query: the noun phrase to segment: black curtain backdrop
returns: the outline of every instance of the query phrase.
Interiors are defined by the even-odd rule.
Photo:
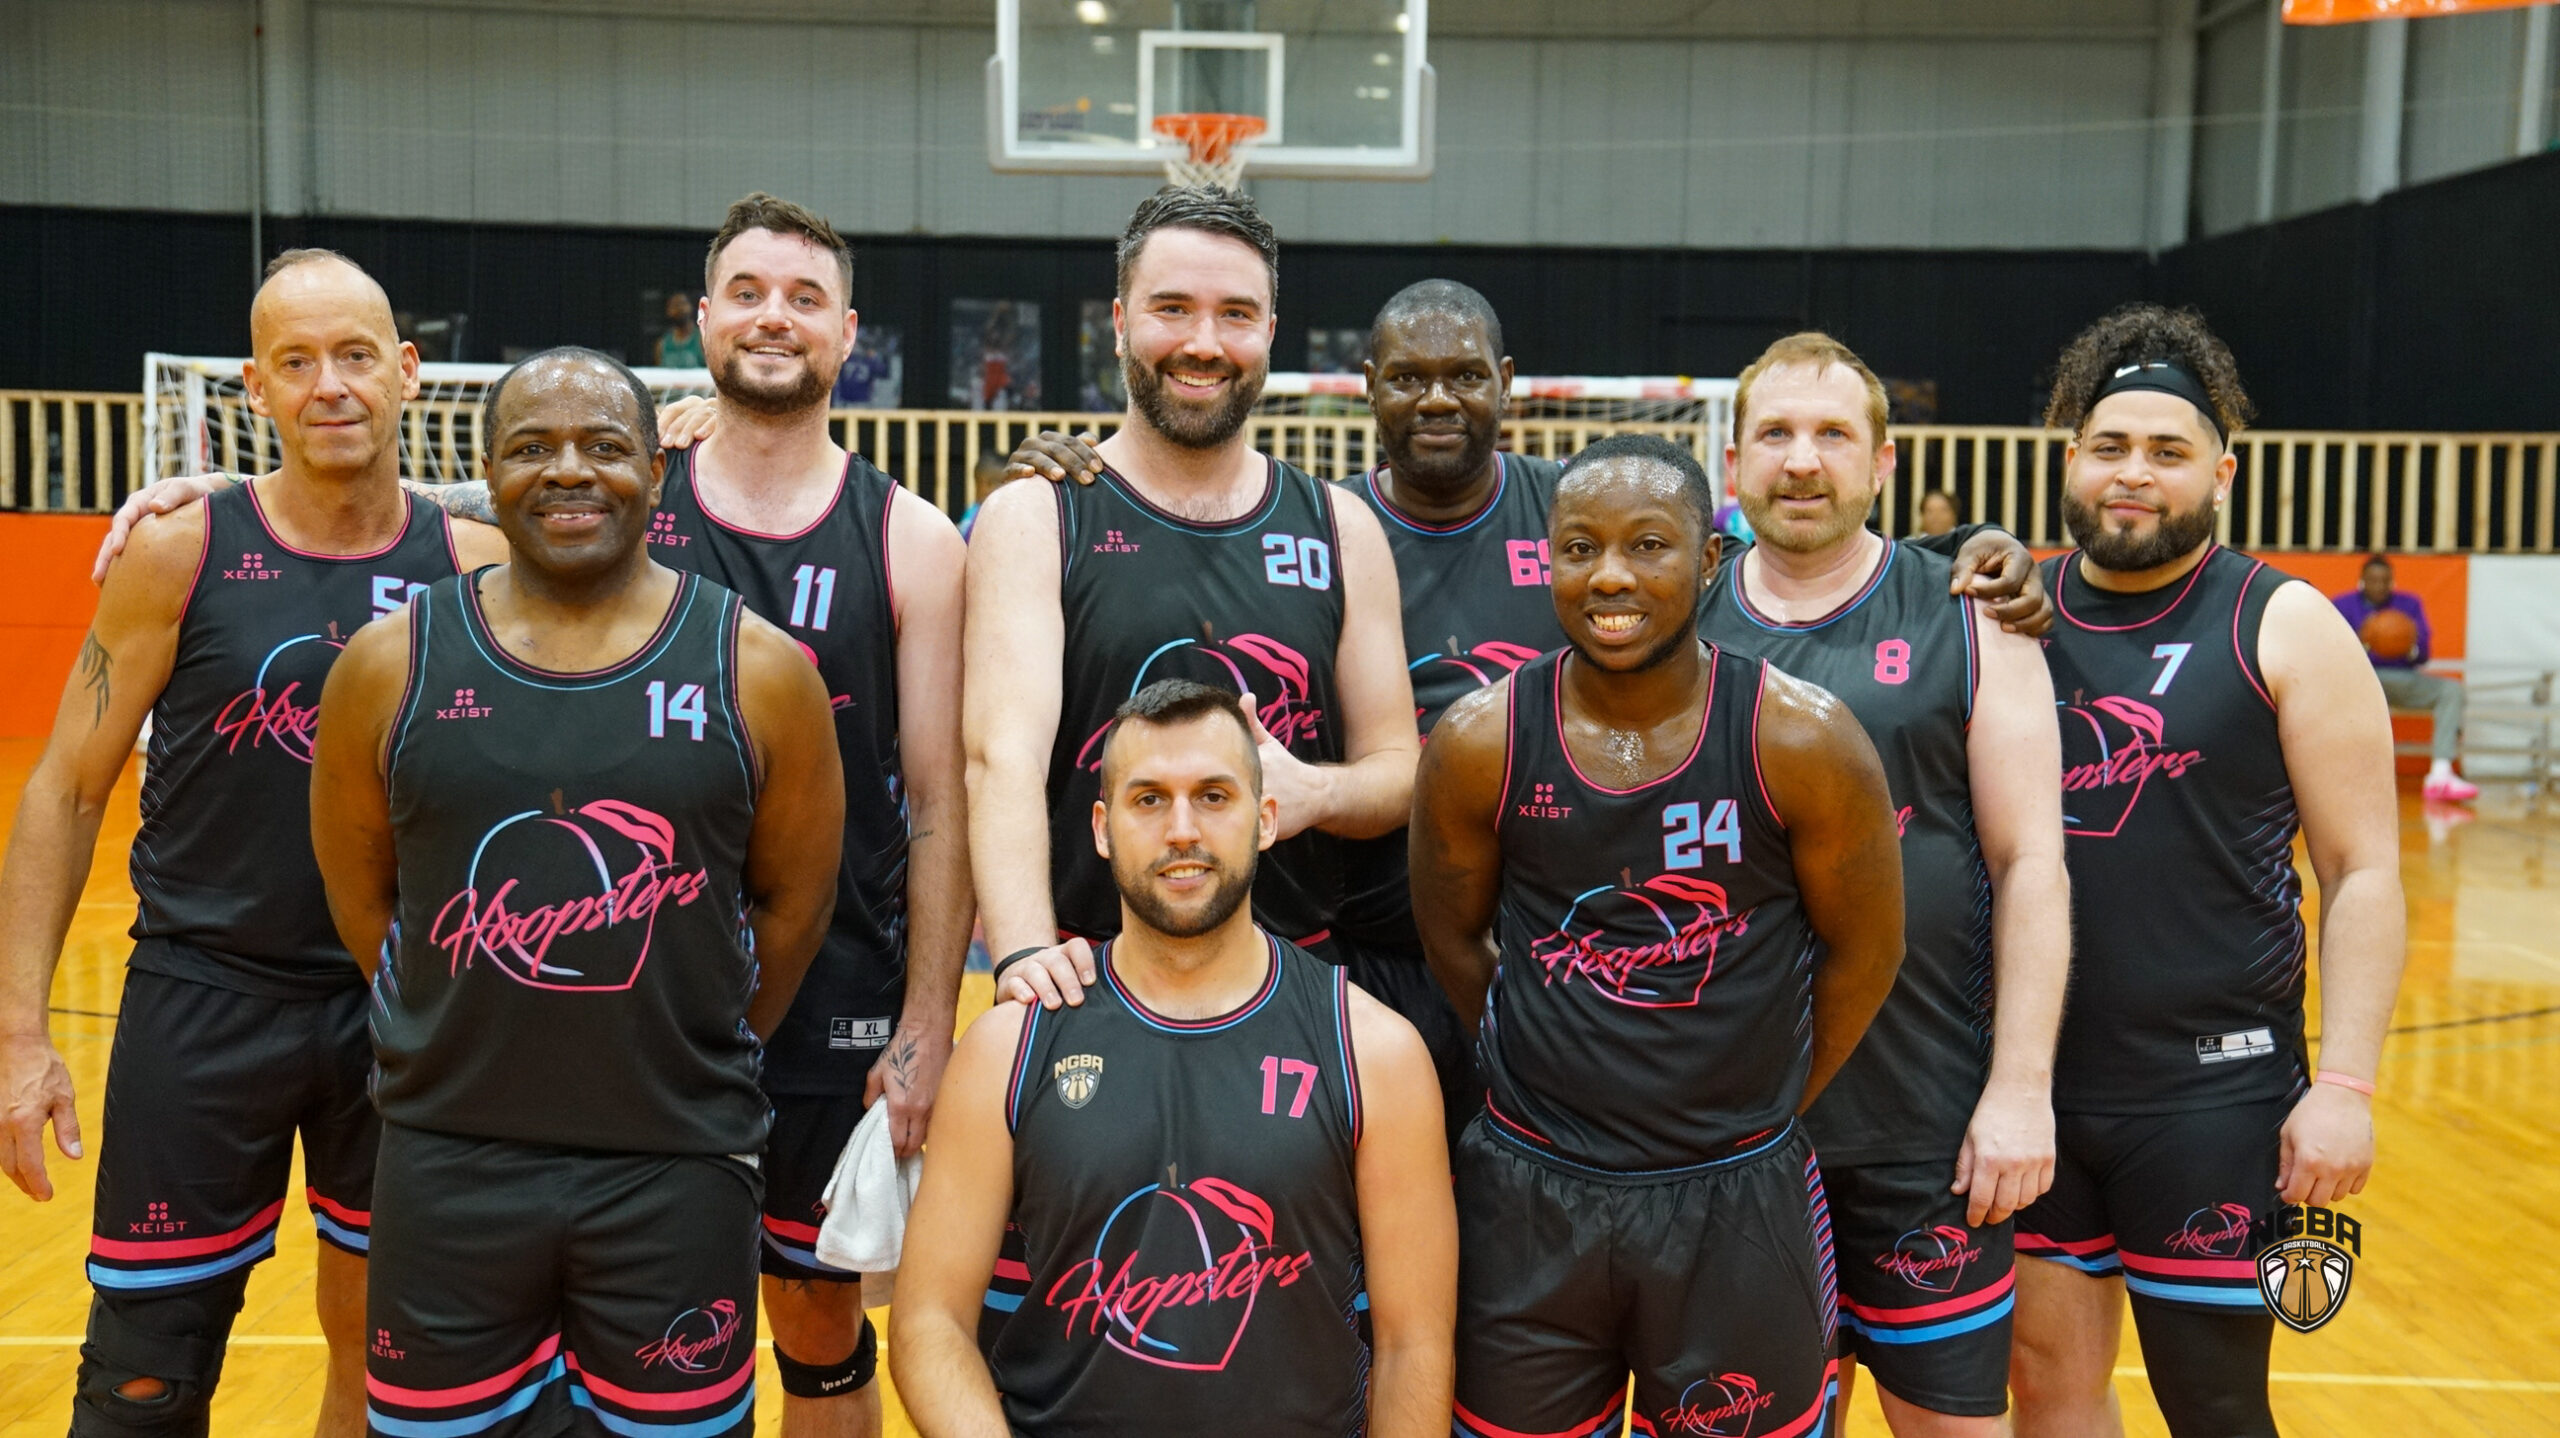
[[[1405,282],[1440,275],[1474,284],[1494,302],[1522,373],[1731,375],[1777,335],[1808,326],[1835,332],[1891,379],[1935,382],[1939,420],[1961,423],[2032,423],[2056,352],[2074,331],[2117,303],[2144,297],[2199,306],[2234,348],[2267,428],[2546,429],[2560,427],[2560,390],[2549,364],[2560,335],[2560,152],[2144,257],[2109,251],[1736,251],[1292,244],[1284,248],[1274,368],[1303,368],[1309,329],[1364,328],[1380,302]],[[0,330],[0,387],[132,391],[143,351],[244,354],[252,271],[246,218],[0,206],[0,286],[16,313]],[[697,289],[707,233],[316,218],[268,220],[267,251],[309,243],[343,250],[374,272],[403,312],[469,316],[464,360],[574,341],[646,363],[660,310],[649,294]],[[945,405],[953,300],[1026,299],[1040,304],[1045,406],[1070,408],[1078,388],[1078,307],[1112,293],[1111,243],[881,235],[858,238],[854,301],[866,320],[902,331],[907,405]]]

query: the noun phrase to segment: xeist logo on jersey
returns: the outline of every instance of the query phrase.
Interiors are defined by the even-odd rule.
[[[2361,1226],[2354,1218],[2320,1207],[2293,1206],[2277,1209],[2264,1224],[2269,1240],[2255,1258],[2259,1287],[2269,1310],[2291,1329],[2308,1334],[2333,1318],[2346,1300],[2356,1259],[2361,1256]]]

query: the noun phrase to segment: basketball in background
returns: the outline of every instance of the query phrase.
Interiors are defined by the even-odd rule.
[[[2416,622],[2407,614],[2397,609],[2382,609],[2365,619],[2358,635],[2370,655],[2381,660],[2404,660],[2414,651],[2418,638]]]

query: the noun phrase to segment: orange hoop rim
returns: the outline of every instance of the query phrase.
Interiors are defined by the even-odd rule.
[[[1228,162],[1237,146],[1260,136],[1269,128],[1262,117],[1246,114],[1211,112],[1186,112],[1157,115],[1151,124],[1157,134],[1184,142],[1195,162],[1214,165]]]

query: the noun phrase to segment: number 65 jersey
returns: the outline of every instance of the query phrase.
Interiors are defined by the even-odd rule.
[[[1574,1166],[1622,1173],[1678,1170],[1731,1157],[1789,1124],[1809,1070],[1814,935],[1802,909],[1786,835],[1762,784],[1756,747],[1757,717],[1769,667],[1709,646],[1709,690],[1693,750],[1670,774],[1630,789],[1610,789],[1582,773],[1564,741],[1559,679],[1572,651],[1559,650],[1526,664],[1509,678],[1509,748],[1498,825],[1504,866],[1496,921],[1500,955],[1479,1044],[1488,1080],[1489,1131],[1515,1145]]]

